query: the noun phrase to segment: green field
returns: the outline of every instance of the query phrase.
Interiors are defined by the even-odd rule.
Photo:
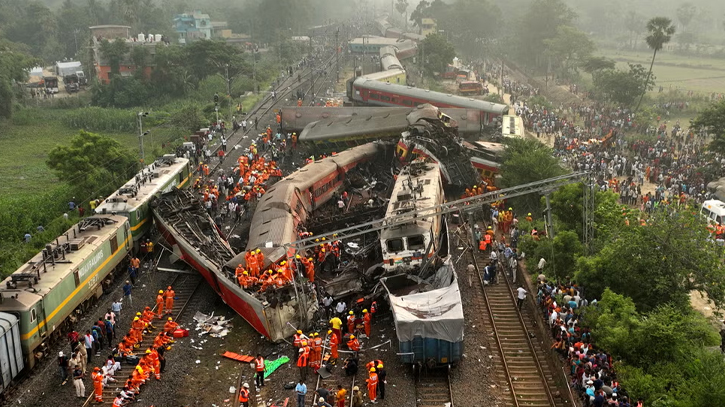
[[[3,130],[0,134],[0,142],[2,146],[0,153],[0,195],[7,196],[14,196],[46,190],[56,185],[58,180],[45,163],[49,151],[54,147],[60,144],[68,144],[73,136],[78,133],[78,129],[71,129],[52,121],[40,121],[34,124],[18,126],[6,123],[2,123]],[[133,147],[137,141],[136,136],[131,134],[105,134],[119,140],[122,144]]]
[[[656,76],[656,85],[664,87],[664,91],[678,89],[687,91],[691,90],[700,93],[725,92],[725,59],[698,57],[689,57],[662,51],[658,53],[652,73]],[[619,68],[627,68],[627,63],[638,63],[648,68],[651,61],[652,53],[643,51],[636,52],[607,49],[601,49],[599,54],[615,60]]]

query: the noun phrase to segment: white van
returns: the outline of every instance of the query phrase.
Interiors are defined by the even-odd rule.
[[[725,225],[725,202],[718,200],[706,200],[702,205],[700,214],[707,218],[709,224],[718,224]]]

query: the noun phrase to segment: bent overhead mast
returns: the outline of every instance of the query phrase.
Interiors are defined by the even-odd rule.
[[[585,172],[577,172],[508,188],[493,191],[479,195],[419,209],[401,214],[371,221],[334,231],[328,232],[292,242],[284,246],[293,247],[297,250],[303,250],[319,245],[314,241],[323,237],[327,239],[345,239],[376,231],[387,229],[409,223],[411,216],[423,217],[437,214],[444,215],[462,210],[469,211],[479,208],[488,203],[520,196],[531,193],[554,190],[566,185],[580,182],[589,178],[591,173]],[[592,184],[588,180],[587,184]]]

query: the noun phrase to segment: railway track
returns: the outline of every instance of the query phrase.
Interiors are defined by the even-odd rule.
[[[307,66],[299,73],[300,77],[299,82],[297,75],[288,76],[276,86],[246,115],[247,119],[251,119],[257,122],[267,115],[277,106],[284,103],[287,98],[292,95],[294,91],[300,88],[305,89],[305,94],[307,97],[311,90],[317,89],[316,95],[324,85],[332,77],[329,72],[326,76],[318,75],[314,75],[313,71],[328,69],[335,63],[335,54],[334,52],[329,56],[324,58],[323,63],[317,66]],[[228,145],[240,144],[244,138],[261,132],[264,128],[258,127],[255,129],[254,125],[249,125],[246,132],[241,129],[232,132],[229,136],[228,141]],[[219,160],[211,170],[214,172],[223,164],[225,160]],[[218,144],[211,153],[215,157],[222,145]],[[275,93],[275,99],[270,95],[273,90]]]
[[[194,274],[178,274],[170,284],[175,291],[176,297],[172,311],[172,316],[176,322],[188,320],[190,315],[187,310],[194,308],[190,306],[194,303],[194,294],[202,281],[201,276]],[[132,369],[125,365],[126,369],[116,375],[118,381],[103,388],[103,403],[95,403],[92,383],[87,387],[87,391],[90,390],[90,394],[83,405],[85,407],[93,405],[104,406],[112,406],[114,398],[123,387],[127,373]],[[161,319],[154,319],[154,331],[145,335],[136,354],[142,354],[147,347],[150,346],[156,334],[162,329],[167,317],[166,315]],[[148,385],[142,390],[149,391]],[[123,333],[120,332],[116,334],[122,337]],[[104,355],[102,353],[101,358],[105,361]],[[156,311],[155,304],[152,310]]]
[[[442,407],[440,406],[454,407],[450,376],[450,370],[442,370],[432,371],[425,375],[420,377],[416,383],[416,402],[417,407]]]
[[[518,310],[514,293],[500,265],[496,284],[483,286],[482,270],[489,262],[488,257],[478,251],[473,246],[469,246],[477,277],[472,283],[478,285],[477,296],[473,302],[476,312],[486,316],[481,328],[489,338],[490,343],[495,344],[496,353],[494,359],[498,366],[498,379],[508,385],[504,388],[506,407],[564,407],[569,405],[559,395],[553,372],[545,361],[547,349],[543,349],[538,342],[533,342],[522,313]]]

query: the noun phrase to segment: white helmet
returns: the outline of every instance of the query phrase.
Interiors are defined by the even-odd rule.
[[[249,388],[249,384],[248,383],[244,383],[243,386],[245,388]]]

